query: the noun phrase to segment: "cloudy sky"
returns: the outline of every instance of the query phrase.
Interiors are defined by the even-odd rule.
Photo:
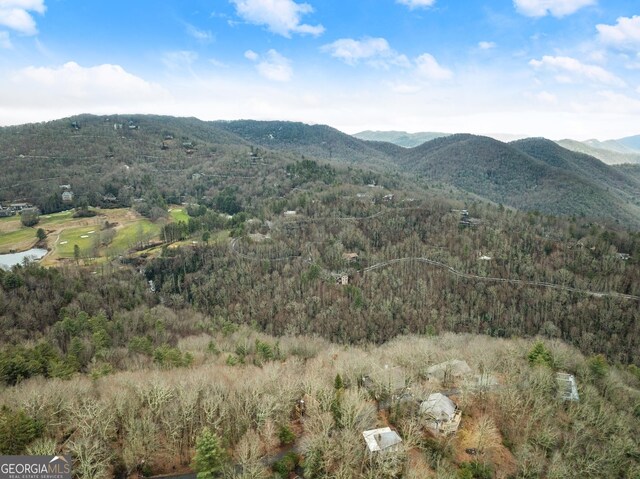
[[[79,113],[156,113],[212,119],[276,119],[328,124],[351,134],[364,129],[518,134],[553,138],[604,139],[640,134],[640,2],[634,0],[170,0],[154,1],[0,0],[0,125],[55,119]]]

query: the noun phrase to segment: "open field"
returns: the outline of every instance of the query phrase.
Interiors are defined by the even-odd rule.
[[[60,258],[73,258],[75,245],[77,245],[80,249],[81,256],[88,256],[96,243],[99,245],[100,234],[99,227],[96,231],[97,226],[86,226],[71,228],[66,228],[60,232],[57,242],[53,247],[53,252]]]
[[[74,245],[80,247],[80,255],[84,258],[109,254],[121,254],[141,243],[156,239],[162,224],[156,224],[142,217],[130,209],[96,209],[97,216],[88,218],[74,218],[72,210],[49,215],[41,215],[39,224],[30,228],[22,226],[19,216],[0,219],[0,254],[12,251],[25,251],[37,244],[36,234],[37,228],[43,228],[47,234],[47,245],[49,252],[42,262],[46,265],[54,265],[59,260],[74,259]],[[109,245],[105,247],[100,239],[109,234],[115,235]],[[181,218],[181,211],[176,211],[175,217]],[[111,226],[106,228],[107,221]]]
[[[28,250],[37,242],[36,235],[37,228],[28,228],[21,225],[19,221],[17,223],[17,229],[8,232],[0,231],[0,254],[9,253],[11,250],[20,251]]]
[[[136,246],[137,244],[151,240],[156,238],[160,231],[161,227],[160,225],[143,218],[139,218],[138,220],[117,230],[117,235],[109,247],[109,249],[115,252],[123,252]]]
[[[73,210],[40,217],[40,222],[35,227],[27,228],[21,224],[19,216],[0,219],[0,254],[15,251],[25,251],[36,245],[36,230],[43,227],[47,234],[47,247],[50,251],[41,262],[44,266],[54,266],[60,261],[74,260],[75,255],[74,248],[78,246],[81,259],[96,259],[113,257],[124,254],[138,246],[158,239],[162,226],[166,220],[160,220],[156,223],[142,217],[130,209],[95,209],[97,216],[86,218],[73,218]],[[189,216],[183,208],[172,206],[169,211],[169,221],[174,222],[188,222]],[[169,247],[190,246],[201,243],[201,238],[197,237],[174,243]],[[229,231],[222,231],[212,235],[208,243],[213,243],[228,240]],[[145,250],[146,254],[157,254],[161,247]],[[105,236],[112,236],[111,241],[105,241]]]
[[[181,222],[188,223],[189,217],[186,211],[186,209],[178,206],[173,206],[168,209],[171,220],[175,222]]]

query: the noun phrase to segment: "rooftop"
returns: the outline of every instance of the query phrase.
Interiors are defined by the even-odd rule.
[[[365,431],[362,433],[368,448],[370,452],[379,452],[396,446],[403,441],[396,431],[390,430],[392,429],[388,427]]]

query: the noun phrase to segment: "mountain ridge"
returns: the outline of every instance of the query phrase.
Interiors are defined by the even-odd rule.
[[[261,121],[249,120],[204,122],[194,118],[181,118],[146,115],[119,115],[103,116],[82,115],[52,122],[0,128],[0,148],[6,173],[0,184],[0,195],[5,201],[39,195],[59,195],[57,184],[70,183],[74,172],[81,172],[88,180],[78,186],[79,191],[91,193],[89,199],[116,192],[132,183],[120,171],[132,167],[128,176],[136,172],[134,184],[145,181],[145,175],[155,175],[165,194],[178,197],[194,193],[191,176],[204,174],[242,176],[266,174],[265,167],[250,159],[266,156],[279,167],[304,158],[325,161],[348,168],[362,168],[367,181],[404,175],[403,184],[419,179],[451,185],[480,198],[524,210],[571,216],[582,216],[640,228],[639,183],[637,179],[588,155],[572,152],[547,139],[528,139],[505,143],[488,137],[466,134],[455,134],[437,138],[412,148],[406,148],[387,142],[366,141],[355,138],[327,125],[309,125],[298,122]],[[57,172],[60,176],[46,181],[49,169]],[[32,186],[34,178],[44,183]],[[27,163],[30,169],[22,170]]]

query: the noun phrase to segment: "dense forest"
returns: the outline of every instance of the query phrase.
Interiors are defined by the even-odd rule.
[[[163,219],[154,243],[109,257],[78,257],[52,269],[28,262],[0,272],[0,454],[72,454],[78,478],[134,477],[194,470],[228,478],[382,478],[387,477],[490,478],[639,477],[640,471],[640,233],[623,222],[602,224],[581,215],[554,216],[487,201],[460,182],[445,181],[450,172],[431,178],[407,175],[408,156],[384,163],[399,147],[337,138],[333,129],[295,124],[240,122],[206,124],[195,120],[160,120],[156,117],[86,117],[44,125],[59,128],[43,141],[40,124],[3,130],[0,139],[10,174],[2,179],[0,193],[6,202],[26,198],[46,212],[73,206],[84,215],[95,207],[130,207],[151,219],[168,218],[169,204],[183,203],[184,215],[178,220]],[[584,155],[576,155],[544,141],[532,140],[499,147],[555,169],[581,169],[572,179],[599,175],[622,196],[635,188],[635,166],[613,170]],[[434,392],[445,392],[462,411],[461,429],[453,436],[434,435],[427,427],[419,406]],[[368,454],[362,431],[389,425],[404,441],[394,454]],[[429,367],[454,359],[468,362],[468,374],[433,379]],[[577,379],[580,401],[560,401],[556,373],[570,373]],[[462,151],[460,142],[448,138],[415,149],[433,160],[433,151]],[[60,203],[60,184],[70,183],[78,198],[72,205]],[[481,145],[479,156],[493,143],[466,136],[462,143]],[[494,184],[510,187],[502,169],[495,169]],[[350,162],[339,157],[366,144]],[[49,155],[39,154],[46,142]]]

